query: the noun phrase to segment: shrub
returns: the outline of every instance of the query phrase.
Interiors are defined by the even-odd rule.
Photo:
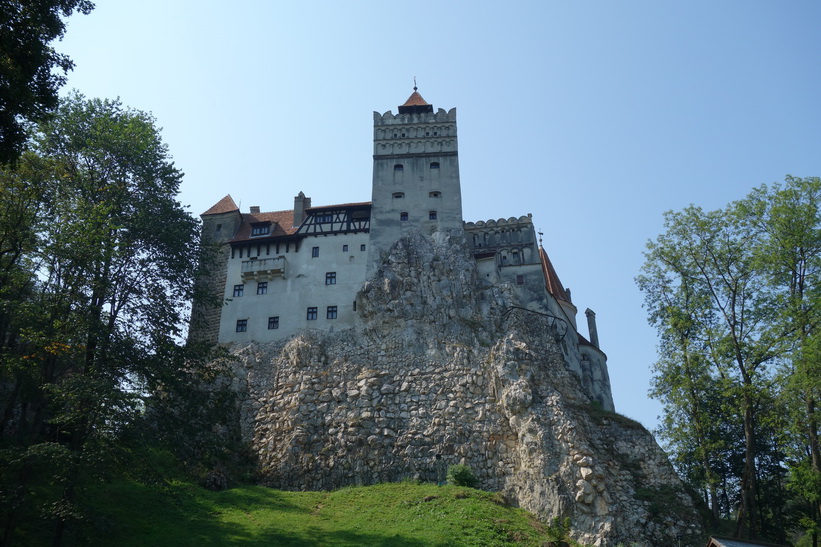
[[[464,465],[459,464],[448,466],[447,477],[448,482],[454,485],[468,487],[474,488],[478,484],[478,480],[468,465]]]

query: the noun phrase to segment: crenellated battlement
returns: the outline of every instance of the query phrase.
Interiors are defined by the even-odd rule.
[[[446,111],[440,107],[436,113],[430,112],[425,112],[406,114],[393,114],[391,110],[381,114],[376,111],[373,112],[374,120],[374,126],[383,125],[392,125],[421,123],[425,124],[447,122],[456,122],[456,107]]]

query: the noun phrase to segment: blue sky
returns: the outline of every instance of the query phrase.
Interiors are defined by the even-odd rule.
[[[694,203],[711,210],[743,196],[756,185],[783,180],[785,175],[821,176],[821,1],[593,1],[429,2],[325,1],[98,0],[91,15],[70,17],[66,37],[57,47],[76,61],[65,90],[75,88],[90,97],[115,98],[154,115],[178,167],[186,173],[180,200],[198,215],[229,192],[245,211],[252,204],[271,211],[292,208],[294,195],[303,190],[317,205],[370,200],[373,111],[393,110],[409,96],[416,75],[420,93],[436,108],[457,108],[464,218],[473,221],[531,214],[564,285],[571,288],[582,326],[587,306],[597,313],[599,339],[608,359],[616,410],[655,428],[660,406],[646,397],[657,346],[634,281],[642,263],[644,244],[662,230],[662,212]]]

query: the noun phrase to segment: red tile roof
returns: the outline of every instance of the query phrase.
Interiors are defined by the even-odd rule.
[[[414,92],[410,95],[406,102],[402,106],[430,106],[418,92],[414,87]]]
[[[206,215],[221,214],[240,210],[230,195],[224,197],[213,206],[201,215]]]
[[[558,301],[564,301],[570,303],[570,301],[564,288],[544,248],[540,244],[539,251],[542,269],[545,279],[546,287],[549,293]]]
[[[298,227],[293,227],[293,209],[286,211],[271,212],[251,214],[253,213],[242,214],[242,221],[238,230],[231,242],[235,242],[253,239],[256,240],[272,237],[280,237],[294,234]],[[271,233],[265,236],[251,238],[251,233],[252,223],[272,222],[272,228]]]

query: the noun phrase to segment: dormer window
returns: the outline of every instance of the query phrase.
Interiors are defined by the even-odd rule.
[[[251,226],[251,237],[257,237],[267,235],[269,235],[271,231],[271,222],[265,222],[263,223],[253,223]]]

